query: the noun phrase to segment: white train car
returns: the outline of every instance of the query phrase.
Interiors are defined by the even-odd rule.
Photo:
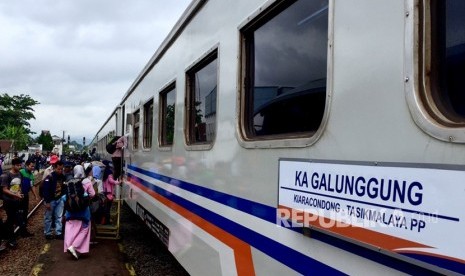
[[[116,107],[113,112],[111,116],[106,120],[96,135],[89,144],[88,148],[92,151],[95,148],[99,156],[103,160],[111,160],[111,155],[106,152],[106,146],[117,133],[122,133],[121,126],[123,122],[119,122],[119,116],[121,116],[121,107]]]
[[[398,274],[465,273],[465,97],[463,81],[465,74],[465,0],[235,0],[194,0],[127,92],[94,139],[101,154],[110,135],[128,135],[128,147],[125,153],[124,199],[135,212],[141,216],[191,275]]]

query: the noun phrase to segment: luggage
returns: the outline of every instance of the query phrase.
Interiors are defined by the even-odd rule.
[[[116,150],[116,141],[122,136],[114,136],[106,146],[106,150],[109,154],[113,154]]]
[[[72,179],[64,184],[64,193],[67,197],[65,203],[65,210],[72,212],[80,212],[86,209],[89,205],[89,197],[85,193],[84,188],[82,183],[82,179]]]

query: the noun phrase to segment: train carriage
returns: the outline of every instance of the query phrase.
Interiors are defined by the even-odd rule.
[[[465,273],[464,226],[465,192],[465,105],[462,80],[465,73],[465,3],[459,0],[237,0],[233,2],[221,0],[194,0],[115,108],[92,142],[100,153],[105,156],[105,145],[113,135],[128,135],[128,146],[125,152],[124,200],[149,226],[191,275],[281,275],[326,273],[337,274],[394,274]]]

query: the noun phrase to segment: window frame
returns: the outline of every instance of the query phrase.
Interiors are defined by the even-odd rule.
[[[137,150],[139,149],[139,145],[140,127],[140,113],[141,109],[139,108],[132,113],[133,118],[132,131],[133,141],[132,146],[133,150]]]
[[[432,45],[434,37],[432,31],[434,23],[430,13],[431,5],[431,0],[415,0],[405,2],[405,15],[406,19],[404,36],[405,40],[405,82],[404,86],[407,103],[412,117],[417,126],[427,134],[439,140],[454,143],[465,143],[465,122],[455,122],[440,110],[444,108],[442,108],[435,99],[440,91],[437,91],[434,73],[430,73],[434,65],[435,60],[432,54]]]
[[[267,3],[250,16],[239,26],[240,46],[240,61],[238,79],[239,84],[237,111],[237,127],[238,139],[241,146],[245,148],[280,148],[307,147],[312,145],[318,141],[326,127],[328,121],[330,108],[330,103],[333,87],[333,33],[334,0],[328,0],[328,25],[327,62],[327,67],[326,96],[323,114],[319,128],[311,135],[280,134],[263,136],[250,136],[250,125],[247,121],[248,117],[251,113],[250,106],[252,105],[246,103],[250,96],[247,93],[248,86],[253,82],[251,79],[253,69],[253,65],[248,62],[248,56],[252,52],[246,38],[248,33],[258,29],[297,1],[279,1],[271,3]]]
[[[216,84],[217,89],[216,106],[216,113],[219,109],[218,100],[220,82],[219,84],[220,68],[220,56],[219,45],[215,45],[190,66],[185,71],[185,88],[184,119],[184,126],[185,146],[186,150],[211,150],[216,140],[218,127],[218,121],[215,117],[215,131],[214,136],[211,142],[195,142],[195,127],[192,127],[195,119],[192,115],[193,93],[195,97],[195,91],[191,91],[193,87],[192,83],[193,75],[207,66],[216,59],[217,63]]]
[[[152,97],[142,106],[143,110],[143,122],[142,149],[146,150],[150,150],[152,147],[153,142],[154,122],[154,116],[155,112],[154,105],[154,98]],[[152,107],[151,118],[150,122],[147,121],[147,108],[150,104],[150,102]],[[151,128],[149,132],[147,131],[148,126],[148,124]]]

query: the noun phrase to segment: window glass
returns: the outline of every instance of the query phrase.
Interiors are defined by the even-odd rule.
[[[431,2],[432,33],[431,36],[432,40],[431,45],[431,67],[433,73],[431,77],[431,92],[435,103],[442,114],[449,120],[455,123],[465,123],[465,90],[463,89],[465,81],[465,1],[461,0],[435,0]]]
[[[175,109],[175,86],[173,85],[168,88],[164,91],[160,93],[160,100],[161,108],[160,106],[161,114],[161,126],[160,128],[161,146],[168,146],[173,144],[174,136]]]
[[[217,54],[215,51],[187,73],[189,86],[188,91],[188,111],[188,144],[207,144],[212,143],[215,137],[216,127],[216,108],[217,86]]]
[[[243,114],[245,135],[249,138],[283,135],[296,137],[311,136],[320,126],[325,108],[326,96],[328,21],[328,0],[305,1],[301,0],[287,6],[278,6],[257,22],[253,22],[242,31],[245,39],[246,62],[244,106]]]
[[[138,149],[139,143],[138,145],[139,140],[139,136],[140,120],[140,110],[135,111],[133,117],[134,122],[133,127],[133,147],[134,149]]]
[[[144,129],[143,144],[144,148],[151,148],[152,142],[153,122],[153,99],[152,99],[144,105]]]

